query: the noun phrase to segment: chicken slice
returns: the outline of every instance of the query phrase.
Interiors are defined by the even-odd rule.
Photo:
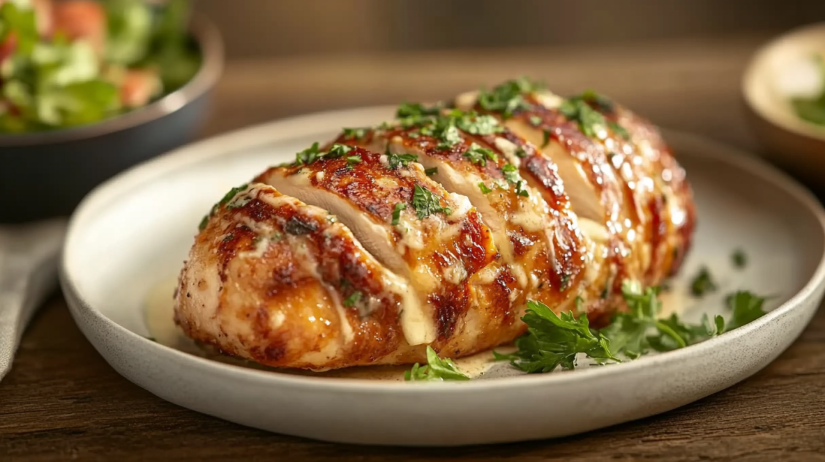
[[[517,289],[515,279],[498,261],[499,256],[491,232],[465,196],[449,193],[426,176],[421,165],[413,163],[392,168],[387,156],[340,144],[333,145],[327,152],[319,151],[316,145],[298,155],[295,163],[270,169],[255,179],[303,200],[331,211],[350,227],[363,246],[395,273],[409,281],[420,301],[419,310],[405,309],[401,315],[401,323],[406,340],[411,345],[429,344],[438,351],[447,350],[450,356],[461,356],[511,340],[525,330],[511,306]]]
[[[348,229],[325,211],[280,194],[271,186],[254,184],[232,190],[205,219],[180,276],[175,305],[175,320],[191,338],[216,346],[225,352],[272,366],[284,366],[320,370],[354,365],[393,362],[406,353],[412,361],[424,357],[406,347],[398,315],[417,303],[406,282],[385,268],[360,246]]]
[[[608,252],[606,263],[615,269],[607,295],[621,301],[619,295],[622,281],[630,279],[642,282],[650,256],[646,241],[636,238],[639,233],[635,211],[626,196],[625,184],[614,168],[603,145],[583,131],[577,122],[567,117],[560,109],[566,101],[524,80],[514,80],[503,84],[488,92],[473,92],[456,97],[456,105],[463,109],[473,108],[481,112],[494,114],[513,132],[540,147],[541,151],[555,163],[574,211],[580,218],[591,220],[588,224],[579,228],[593,242],[605,241]]]
[[[348,130],[337,139],[336,143],[362,146],[375,151],[385,151],[388,165],[397,168],[414,161],[422,164],[430,176],[447,190],[468,197],[490,228],[503,262],[515,277],[521,293],[514,303],[520,307],[529,299],[543,302],[557,311],[566,311],[574,308],[575,298],[582,297],[586,303],[584,308],[601,305],[607,274],[599,269],[607,268],[595,259],[587,259],[588,245],[577,231],[576,218],[571,211],[560,179],[554,174],[552,162],[546,162],[551,171],[542,171],[540,178],[545,182],[532,187],[534,176],[522,177],[519,168],[522,159],[543,156],[530,144],[508,131],[493,116],[457,111],[440,112],[437,108],[426,108],[416,105],[406,105],[399,109],[400,121],[373,129]],[[587,272],[593,278],[601,277],[602,281],[583,280]]]

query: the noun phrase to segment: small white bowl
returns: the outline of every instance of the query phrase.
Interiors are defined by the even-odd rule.
[[[825,23],[818,23],[797,29],[775,39],[763,47],[754,55],[743,77],[742,89],[750,120],[758,137],[768,147],[767,158],[804,182],[814,190],[825,192],[825,127],[801,120],[794,112],[782,81],[783,77],[801,62],[816,55],[825,56]],[[806,82],[797,81],[797,86],[804,87]]]

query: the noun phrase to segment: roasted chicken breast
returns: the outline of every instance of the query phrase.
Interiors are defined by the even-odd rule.
[[[558,312],[571,310],[600,325],[609,322],[612,313],[623,308],[620,286],[627,279],[654,286],[676,270],[689,247],[696,215],[685,174],[653,125],[604,97],[591,92],[565,100],[526,80],[515,80],[489,90],[460,95],[451,107],[402,104],[395,119],[376,127],[348,129],[323,148],[317,143],[296,155],[296,161],[268,169],[249,184],[229,192],[205,218],[180,277],[176,301],[176,320],[188,336],[265,365],[319,370],[369,364],[400,364],[423,361],[428,344],[443,357],[460,357],[512,341],[526,330],[520,319],[528,301],[540,301]]]

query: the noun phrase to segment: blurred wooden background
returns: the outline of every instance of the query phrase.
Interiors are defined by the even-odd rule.
[[[211,17],[224,32],[229,59],[294,55],[472,48],[618,43],[689,37],[729,36],[744,33],[771,33],[814,22],[825,21],[825,0],[445,0],[195,0],[197,8]]]

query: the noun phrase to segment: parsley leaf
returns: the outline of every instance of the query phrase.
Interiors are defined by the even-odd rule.
[[[744,268],[747,264],[747,256],[742,249],[736,249],[731,256],[732,264],[737,268]]]
[[[468,158],[473,163],[482,166],[486,166],[487,160],[495,162],[498,160],[497,156],[492,150],[482,147],[475,143],[472,143],[468,149],[468,150],[463,153],[463,156]]]
[[[450,380],[461,381],[466,381],[471,379],[460,371],[452,360],[448,358],[440,358],[434,350],[428,345],[426,351],[427,361],[427,365],[421,366],[417,363],[413,366],[411,370],[405,372],[405,381],[446,381]]]
[[[209,219],[220,207],[225,205],[232,201],[238,193],[243,191],[247,189],[248,184],[243,184],[239,186],[231,188],[220,200],[219,202],[213,205],[208,214],[204,216],[199,225],[199,230],[202,231],[206,228]]]
[[[484,184],[483,182],[479,182],[478,185],[480,189],[483,194],[487,194],[493,191],[492,190]]]
[[[419,159],[416,155],[408,154],[396,155],[398,154],[389,154],[388,152],[387,157],[389,168],[391,170],[395,170],[401,166],[405,167],[411,162],[415,162]]]
[[[438,173],[438,167],[431,167],[433,168],[429,168],[425,169],[425,173],[427,176],[431,176]]]
[[[619,136],[625,140],[630,140],[630,135],[628,131],[622,126],[616,122],[612,121],[608,121],[607,124],[615,134]]]
[[[326,158],[335,159],[333,158],[338,158],[342,157],[346,155],[354,149],[354,147],[348,145],[340,144],[333,144],[333,145],[326,154],[322,155]]]
[[[319,143],[315,142],[312,146],[297,153],[296,158],[292,165],[294,166],[309,165],[319,158],[321,154],[319,147]]]
[[[525,189],[523,187],[524,182],[522,180],[518,180],[516,184],[516,194],[519,196],[525,197],[529,197],[529,192]]]
[[[398,202],[394,207],[394,209],[392,215],[392,220],[391,225],[395,226],[399,224],[401,210],[402,211],[406,209],[406,204]]]
[[[575,97],[565,101],[559,108],[559,111],[569,120],[577,123],[582,133],[589,137],[598,137],[607,126],[607,122],[603,115],[591,107],[589,104],[579,97]]]
[[[343,128],[343,135],[344,139],[349,140],[355,140],[363,138],[366,134],[369,128]]]
[[[542,132],[543,138],[541,147],[543,148],[547,146],[549,144],[551,137],[551,132],[548,130],[543,130]]]
[[[352,307],[359,303],[363,296],[362,292],[360,291],[355,291],[348,297],[343,301],[343,305],[346,307]]]
[[[353,165],[361,162],[362,160],[361,156],[357,155],[353,156],[350,156],[346,158],[348,166],[349,165]]]
[[[481,108],[488,111],[499,113],[506,119],[512,117],[516,111],[530,109],[531,105],[525,100],[524,95],[544,88],[543,84],[531,81],[523,77],[518,79],[508,81],[495,87],[489,91],[483,89],[479,92],[478,103]]]
[[[513,164],[507,163],[502,167],[502,171],[504,175],[505,179],[508,183],[515,184],[520,181],[520,177],[518,172],[518,168]]]
[[[717,290],[717,286],[710,273],[706,267],[702,267],[691,283],[691,294],[697,297],[701,297],[707,293]]]
[[[430,215],[442,212],[446,215],[450,215],[452,211],[449,207],[442,207],[439,200],[432,192],[427,189],[417,185],[415,185],[412,201],[412,207],[416,210],[418,219],[420,220],[425,218]]]
[[[402,118],[437,115],[441,112],[442,106],[440,105],[436,105],[428,107],[418,103],[402,103],[398,108],[396,112],[396,118]]]
[[[749,323],[766,314],[762,307],[766,299],[747,291],[739,291],[727,297],[727,304],[733,310],[732,317],[727,324],[727,330],[731,330]]]
[[[494,351],[494,355],[497,360],[510,360],[512,365],[527,373],[551,372],[560,366],[569,370],[575,368],[577,354],[583,353],[601,363],[612,361],[621,361],[611,353],[609,342],[605,337],[591,329],[586,316],[581,316],[577,320],[572,312],[562,313],[559,317],[541,302],[528,301],[528,307],[525,315],[522,319],[528,327],[528,333],[517,339],[515,343],[518,351],[508,355],[503,355]],[[577,305],[581,304],[581,299],[577,299]]]
[[[459,116],[457,120],[457,126],[462,130],[475,135],[487,135],[497,133],[504,131],[504,127],[501,126],[495,117],[488,115],[478,115],[474,113],[466,114],[460,112],[462,111],[454,111],[455,114]]]

